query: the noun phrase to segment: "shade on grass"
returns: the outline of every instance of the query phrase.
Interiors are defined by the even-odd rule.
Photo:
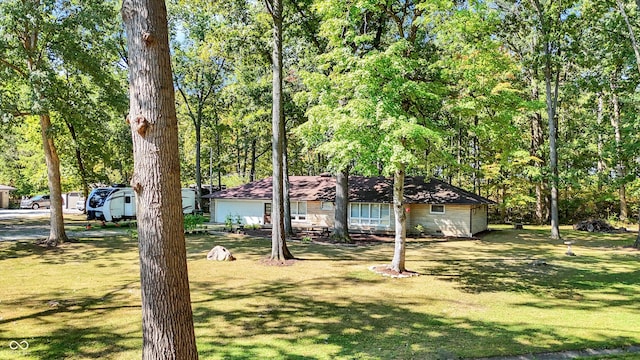
[[[423,275],[405,279],[382,278],[368,270],[368,266],[388,263],[393,253],[392,243],[352,246],[291,243],[292,252],[303,259],[290,266],[264,266],[259,260],[269,255],[270,240],[239,236],[189,235],[187,239],[190,278],[198,348],[202,359],[390,359],[433,359],[455,357],[465,358],[585,348],[608,348],[640,343],[638,302],[640,298],[638,251],[623,247],[634,242],[635,234],[593,234],[564,231],[562,235],[573,240],[576,257],[565,256],[566,246],[548,240],[548,229],[513,230],[504,228],[474,240],[421,239],[408,241],[407,267]],[[55,249],[44,249],[29,242],[0,242],[0,359],[133,359],[141,357],[140,295],[137,244],[124,229],[122,235],[103,238],[81,238]],[[224,245],[239,259],[233,262],[207,262],[206,253],[215,245]],[[11,341],[28,341],[28,349],[10,350]],[[544,259],[545,265],[533,265],[535,259]]]

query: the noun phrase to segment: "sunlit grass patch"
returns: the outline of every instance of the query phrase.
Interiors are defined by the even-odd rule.
[[[353,246],[290,242],[291,253],[302,259],[291,266],[268,266],[260,261],[270,254],[270,239],[233,235],[186,235],[192,306],[199,351],[202,359],[312,358],[317,359],[431,359],[461,357],[465,358],[586,348],[608,348],[640,343],[640,311],[637,306],[640,296],[638,253],[622,244],[632,244],[636,234],[584,234],[563,228],[564,237],[579,239],[574,246],[575,257],[565,256],[566,245],[548,239],[548,228],[526,228],[522,230],[501,228],[475,239],[409,239],[407,251],[407,267],[421,276],[403,279],[384,278],[368,270],[370,266],[391,262],[393,245]],[[0,359],[129,359],[141,357],[141,315],[137,242],[124,231],[120,235],[101,238],[78,237],[56,249],[45,249],[28,241],[0,242]],[[238,260],[231,262],[206,261],[206,253],[215,245],[226,246]],[[10,349],[10,341],[28,341],[29,349]]]

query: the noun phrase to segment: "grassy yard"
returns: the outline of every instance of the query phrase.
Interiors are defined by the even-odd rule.
[[[384,278],[368,270],[368,266],[389,263],[394,249],[391,243],[357,246],[289,242],[292,253],[302,259],[291,266],[276,267],[262,265],[260,260],[270,253],[270,240],[252,237],[187,235],[188,262],[198,347],[201,359],[433,359],[468,358],[587,348],[611,348],[640,343],[640,280],[639,252],[628,247],[637,234],[591,234],[562,229],[564,238],[574,240],[575,257],[565,256],[566,246],[548,239],[548,228],[528,228],[522,230],[494,227],[494,231],[474,240],[410,239],[407,251],[407,267],[423,275],[404,279]],[[53,250],[33,245],[33,241],[0,243],[0,359],[137,359],[141,357],[141,317],[137,245],[124,230],[121,235],[102,238],[78,238]],[[206,261],[206,253],[215,245],[225,245],[239,260],[221,263]],[[28,343],[28,348],[12,350],[13,341]],[[533,266],[535,260],[542,259],[546,264]]]

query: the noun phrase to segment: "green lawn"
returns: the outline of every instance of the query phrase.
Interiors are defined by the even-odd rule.
[[[574,240],[576,257],[565,256],[566,246],[548,239],[548,228],[528,228],[521,230],[496,227],[479,240],[409,240],[407,251],[407,267],[423,276],[403,279],[384,278],[369,271],[367,267],[391,262],[393,247],[390,242],[360,247],[289,242],[292,253],[303,260],[291,266],[275,267],[262,265],[260,260],[270,253],[270,240],[240,236],[226,237],[187,235],[187,243],[192,300],[200,359],[432,359],[467,358],[587,348],[608,348],[640,344],[640,280],[639,252],[628,247],[637,234],[589,234],[563,229],[564,238]],[[141,321],[137,245],[124,230],[121,237],[78,238],[53,250],[34,246],[31,241],[0,243],[0,359],[139,359],[141,355]],[[227,246],[238,260],[234,262],[216,263],[205,260],[207,251],[215,245]],[[11,350],[12,341],[27,341],[28,349]],[[534,259],[545,259],[546,265],[533,266]]]

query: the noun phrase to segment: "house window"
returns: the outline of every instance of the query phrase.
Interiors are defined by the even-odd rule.
[[[350,224],[377,225],[390,226],[390,211],[389,204],[356,203],[350,203]]]
[[[333,203],[331,202],[321,202],[321,210],[333,210]]]
[[[445,214],[445,206],[443,205],[431,205],[430,208],[430,213],[433,214]]]
[[[291,212],[291,220],[294,221],[302,221],[306,220],[307,210],[307,203],[305,202],[292,201],[290,204]]]

